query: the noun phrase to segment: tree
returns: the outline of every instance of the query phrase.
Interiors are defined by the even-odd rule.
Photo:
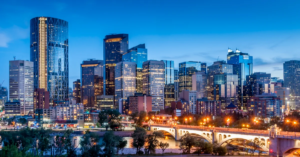
[[[151,151],[151,153],[155,153],[156,147],[160,146],[159,145],[159,142],[157,138],[160,137],[164,137],[164,135],[160,132],[154,132],[151,134],[147,135],[146,140],[147,144],[146,148],[148,152],[148,155]]]
[[[122,151],[125,147],[127,145],[127,141],[122,139],[118,142],[120,143],[117,145],[117,154],[119,154],[119,150],[121,150]]]
[[[162,154],[164,154],[165,149],[167,149],[169,147],[169,143],[165,142],[167,143],[160,142],[159,146],[162,150]]]
[[[223,156],[226,155],[227,151],[226,147],[218,146],[217,146],[213,148],[213,152],[216,154]]]
[[[141,111],[139,114],[138,119],[136,121],[136,125],[140,127],[142,127],[143,122],[146,120],[147,113],[145,111]]]
[[[101,153],[101,149],[99,144],[98,143],[99,139],[100,141],[100,136],[91,132],[88,129],[85,134],[81,137],[80,143],[82,155],[84,157],[97,156]]]
[[[180,141],[180,148],[183,152],[184,153],[190,153],[191,148],[195,145],[196,141],[194,137],[192,137],[189,133],[185,133],[187,134],[183,135]]]
[[[23,125],[27,124],[27,120],[25,118],[21,118],[18,120],[19,122],[20,123]]]
[[[114,154],[118,153],[119,149],[123,149],[126,146],[127,142],[127,141],[124,142],[122,137],[114,135],[114,133],[113,131],[109,131],[105,133],[103,138],[103,142],[101,146],[102,147],[104,148],[103,151],[106,156],[110,157],[114,156]],[[116,149],[117,147],[117,151],[116,153]]]
[[[132,145],[137,149],[137,155],[138,153],[139,151],[140,153],[140,149],[144,146],[146,138],[147,132],[145,131],[146,130],[140,127],[136,127],[136,129],[132,135],[131,136],[133,139]]]
[[[101,126],[103,126],[103,124],[107,119],[107,112],[106,114],[105,110],[104,110],[100,112],[98,116],[98,121]]]
[[[198,156],[201,152],[204,152],[206,154],[211,154],[213,151],[213,145],[207,142],[206,142],[202,139],[198,140],[197,140],[194,146],[195,147],[197,152],[198,152]]]
[[[3,157],[33,157],[33,155],[32,155],[27,152],[25,152],[19,151],[17,146],[13,145],[8,145],[10,146],[6,146],[1,149],[3,150],[0,150],[0,156]]]

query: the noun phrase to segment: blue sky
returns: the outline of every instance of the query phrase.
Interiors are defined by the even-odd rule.
[[[233,0],[112,0],[95,0],[81,1],[53,0],[49,1],[43,0],[17,1],[11,0],[0,2],[0,84],[4,79],[4,86],[8,87],[9,79],[9,61],[16,55],[16,59],[29,60],[30,55],[29,48],[29,37],[30,19],[39,16],[49,16],[59,18],[69,22],[69,42],[70,86],[75,79],[80,79],[80,64],[82,60],[92,58],[103,59],[103,45],[102,41],[105,35],[113,33],[129,33],[129,47],[145,42],[148,49],[148,58],[158,60],[174,60],[176,68],[181,61],[198,61],[205,62],[210,65],[217,60],[226,60],[227,48],[237,49],[248,53],[254,57],[254,71],[271,73],[275,77],[283,77],[283,61],[300,58],[299,54],[300,38],[300,0],[281,1],[283,0],[253,0],[249,1]]]

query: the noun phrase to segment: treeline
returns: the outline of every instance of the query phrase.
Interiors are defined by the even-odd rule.
[[[0,131],[1,140],[3,143],[3,147],[0,151],[0,157],[38,157],[48,155],[46,156],[67,157],[81,156],[84,157],[111,157],[118,153],[121,150],[127,145],[127,141],[122,138],[122,137],[114,135],[113,131],[109,131],[105,133],[102,140],[100,140],[100,136],[98,134],[88,131],[80,138],[79,145],[76,145],[74,138],[73,140],[72,130],[68,130],[61,132],[55,132],[51,130],[39,129],[33,129],[25,128],[18,131]]]

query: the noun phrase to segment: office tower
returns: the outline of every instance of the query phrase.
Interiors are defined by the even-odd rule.
[[[200,72],[196,72],[196,73],[192,75],[192,89],[193,91],[197,91],[197,98],[200,99],[198,98],[208,97],[208,94],[206,90],[207,84],[207,76],[205,72],[206,71],[202,71]]]
[[[179,97],[179,71],[178,70],[174,70],[174,97],[175,101],[177,101]]]
[[[290,60],[292,61],[287,61],[283,64],[284,76],[284,87],[286,87],[290,88],[290,92],[292,96],[300,96],[300,69],[299,71],[300,65],[300,61],[294,60]]]
[[[230,74],[234,73],[233,72],[233,65],[227,64],[226,61],[217,61],[213,63],[213,65],[207,67],[207,89],[206,87],[207,93],[207,98],[210,100],[216,100],[215,95],[215,90],[217,90],[213,87],[215,87],[214,80],[215,75]],[[223,107],[227,105],[225,103],[223,100]]]
[[[282,109],[284,114],[287,115],[289,114],[291,107],[291,106],[295,106],[294,105],[290,98],[290,89],[286,87],[276,86],[273,88],[275,89],[275,93],[280,99],[281,101],[282,99]]]
[[[69,88],[69,100],[72,100],[73,98],[73,89],[71,88]]]
[[[220,116],[221,114],[221,101],[209,100],[207,98],[203,98],[201,99],[197,99],[196,115],[197,114],[203,115]]]
[[[233,74],[239,75],[238,76],[239,81],[238,90],[238,96],[239,104],[238,102],[239,107],[241,107],[245,108],[244,104],[243,106],[244,101],[243,97],[244,93],[243,94],[244,89],[243,89],[246,84],[246,76],[251,75],[253,72],[253,57],[248,54],[249,53],[244,53],[238,50],[235,51],[235,52],[230,49],[228,49],[227,59],[227,63],[229,64],[233,64]]]
[[[144,95],[140,93],[135,93],[135,95],[134,96],[130,96],[128,99],[129,109],[130,113],[134,113],[144,111],[147,113],[151,111],[152,111],[152,97],[148,95],[149,96],[145,95]]]
[[[53,105],[53,101],[64,101],[68,100],[69,78],[69,70],[68,49],[69,51],[68,42],[68,22],[60,19],[49,17],[37,17],[30,20],[30,51],[31,61],[34,62],[34,88],[44,89],[50,93],[50,105]]]
[[[207,64],[205,63],[201,63],[201,71],[205,73],[206,75],[207,69]]]
[[[48,109],[50,107],[49,102],[49,92],[47,91],[44,90],[46,89],[35,89],[34,92],[34,112],[36,112],[36,109]]]
[[[199,71],[201,71],[201,62],[189,61],[190,62],[185,62],[179,63],[179,93],[180,93],[184,90],[192,90],[192,75]]]
[[[212,100],[220,100],[222,104],[221,103],[221,108],[224,109],[228,104],[232,103],[232,102],[236,104],[237,102],[237,97],[238,79],[238,75],[226,73],[222,74],[214,75],[214,83],[213,81],[214,88],[213,93],[214,99]]]
[[[183,90],[180,94],[180,96],[179,96],[181,100],[187,101],[189,105],[189,113],[196,114],[196,110],[197,96],[197,92],[195,91]]]
[[[104,80],[104,94],[107,95],[115,95],[115,68],[116,64],[122,61],[122,55],[128,51],[128,34],[114,34],[112,35],[107,35],[104,39],[104,47],[103,45],[104,51],[103,56],[105,71],[103,76]]]
[[[76,103],[81,103],[81,86],[80,79],[77,79],[77,80],[73,82],[73,98],[75,99]]]
[[[114,96],[112,95],[101,95],[96,97],[97,105],[97,109],[100,110],[113,109],[114,107]]]
[[[19,101],[11,102],[9,101],[5,103],[5,108],[4,106],[5,110],[5,116],[14,117],[14,116],[18,116],[20,115],[22,111],[20,110],[22,110],[20,104],[20,102]]]
[[[91,60],[84,61],[81,65],[81,101],[83,104],[85,108],[92,108],[96,107],[96,96],[101,95],[103,95],[104,92],[103,87],[103,72],[104,70],[103,65],[103,61],[101,60],[95,60],[91,59]]]
[[[277,117],[281,117],[283,112],[282,111],[282,100],[275,94],[264,93],[264,94],[252,96],[251,99],[249,99],[247,104],[249,113],[249,115],[253,115],[256,117],[266,118]]]
[[[130,62],[124,61],[116,64],[115,71],[115,108],[118,108],[119,99],[126,99],[130,96],[133,96],[136,91],[136,68],[137,64],[134,62]]]
[[[142,76],[142,72],[143,62],[147,61],[147,50],[145,46],[145,44],[141,44],[134,47],[133,47],[126,52],[123,56],[122,60],[124,61],[135,62],[137,64],[136,75],[137,73],[137,78],[136,87],[137,93],[142,93],[143,91]]]
[[[152,96],[152,111],[159,111],[162,109],[164,109],[164,95],[165,75],[165,66],[163,61],[158,61],[150,60],[143,63],[143,94],[149,95]]]
[[[165,105],[164,103],[165,108],[167,107],[171,107],[171,102],[174,101],[175,101],[175,93],[174,75],[174,61],[166,60],[161,60],[164,62],[165,68],[165,82],[164,93],[164,97]]]
[[[33,62],[20,60],[14,60],[9,62],[9,91],[9,98],[11,102],[15,101],[19,101],[20,103],[20,108],[21,106],[20,113],[22,115],[26,115],[31,111],[32,113],[33,109],[33,104],[34,82],[33,75],[34,71]]]
[[[246,85],[244,91],[245,94],[244,99],[245,99],[247,103],[248,101],[251,97],[251,96],[260,95],[264,93],[274,93],[274,85],[270,83],[271,74],[268,74],[264,72],[256,72],[251,75],[247,76],[246,81]]]
[[[0,111],[1,111],[5,104],[8,100],[8,91],[6,87],[1,87],[0,85]]]

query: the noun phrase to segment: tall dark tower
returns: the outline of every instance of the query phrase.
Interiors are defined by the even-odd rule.
[[[55,101],[63,101],[68,100],[69,88],[69,73],[68,50],[68,22],[60,19],[49,17],[36,17],[30,20],[30,58],[33,63],[34,61],[34,88],[37,89],[37,88],[44,89],[49,92],[50,96],[50,105]]]
[[[104,50],[103,57],[105,69],[104,74],[104,82],[105,80],[104,87],[105,95],[115,95],[115,67],[117,63],[122,61],[122,58],[123,54],[127,52],[128,48],[128,34],[115,34],[111,35],[107,35],[104,40]]]

